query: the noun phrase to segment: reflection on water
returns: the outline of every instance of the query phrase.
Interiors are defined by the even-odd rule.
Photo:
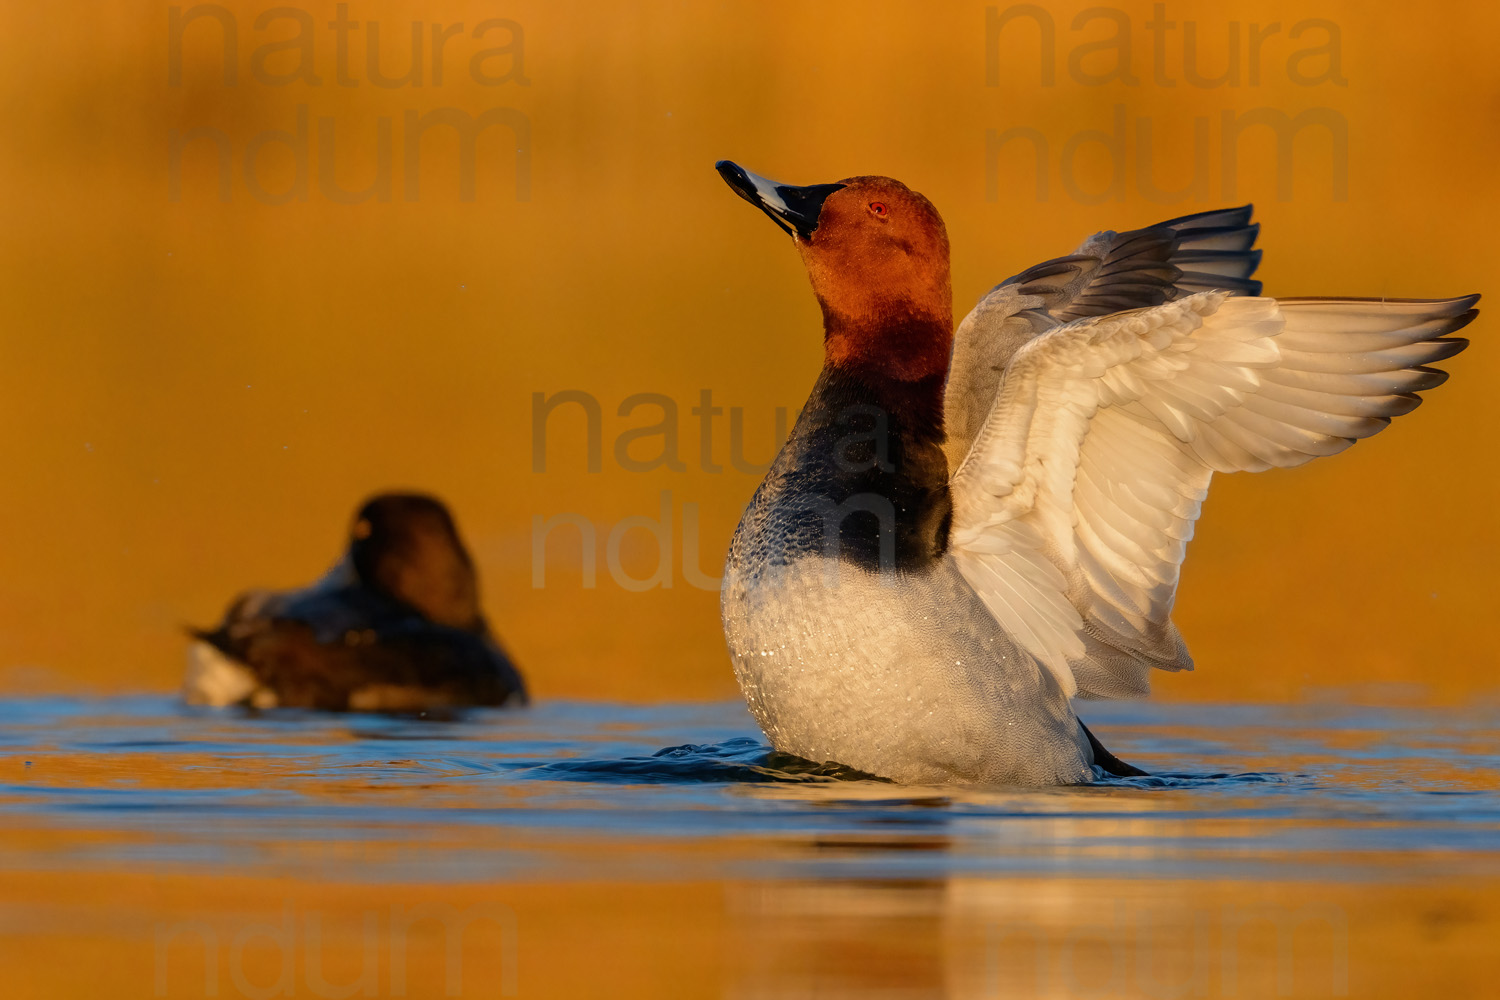
[[[0,955],[35,995],[200,996],[347,995],[690,996],[1475,996],[1491,988],[1500,868],[1499,711],[1134,704],[1089,706],[1088,720],[1109,746],[1154,776],[1049,790],[909,788],[771,754],[738,704],[646,706],[563,702],[448,721],[279,713],[259,717],[182,709],[163,697],[19,700],[0,705]]]

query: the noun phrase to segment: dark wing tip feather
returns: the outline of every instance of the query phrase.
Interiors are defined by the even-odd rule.
[[[1439,299],[1389,296],[1346,296],[1328,295],[1278,296],[1278,301],[1284,303],[1318,303],[1322,302],[1355,303],[1419,304],[1429,306],[1433,314],[1438,316],[1449,315],[1454,316],[1473,310],[1477,316],[1477,309],[1473,308],[1482,296],[1478,293],[1471,293],[1463,296]]]
[[[1210,227],[1178,231],[1179,248],[1185,250],[1195,249],[1233,251],[1247,251],[1252,248],[1258,237],[1261,227],[1257,222],[1244,226],[1230,226]]]
[[[1179,216],[1157,224],[1159,226],[1176,230],[1187,230],[1217,228],[1239,228],[1248,226],[1253,215],[1253,203],[1225,209],[1219,209]]]
[[[1247,278],[1258,268],[1264,252],[1259,249],[1236,251],[1201,249],[1179,249],[1171,258],[1173,263],[1180,267],[1184,265],[1198,265],[1194,270],[1226,274]]]
[[[1253,247],[1261,226],[1251,222],[1253,204],[1188,215],[1157,224],[1177,234],[1176,246],[1170,260],[1184,272],[1177,286],[1187,292],[1222,290],[1241,295],[1256,296],[1261,295],[1262,283],[1251,279],[1262,261],[1262,251]]]
[[[1408,370],[1420,376],[1416,383],[1409,387],[1406,392],[1426,392],[1443,384],[1449,379],[1449,373],[1443,370],[1422,365]]]
[[[1479,314],[1479,309],[1471,308],[1466,311],[1452,317],[1449,323],[1443,327],[1442,332],[1444,336],[1462,329],[1470,324]]]
[[[1414,392],[1404,392],[1391,395],[1392,403],[1388,411],[1388,417],[1392,418],[1405,415],[1417,409],[1424,401],[1424,397]]]
[[[1429,364],[1435,364],[1451,358],[1462,352],[1471,344],[1467,338],[1446,337],[1428,342],[1432,350],[1424,363]]]
[[[1001,284],[1022,294],[1042,296],[1049,315],[1064,322],[1126,310],[1156,306],[1187,293],[1221,289],[1239,295],[1260,295],[1263,286],[1251,277],[1261,262],[1261,251],[1252,248],[1260,227],[1250,221],[1254,205],[1188,214],[1133,231],[1096,233],[1076,254],[1040,263]]]

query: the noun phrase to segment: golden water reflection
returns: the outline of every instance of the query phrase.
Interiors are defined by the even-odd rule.
[[[7,874],[1,952],[13,997],[200,997],[215,982],[220,996],[257,996],[286,976],[294,995],[331,996],[328,985],[374,984],[378,995],[389,996],[403,967],[408,997],[443,997],[456,970],[461,996],[601,997],[1051,997],[1116,996],[1477,997],[1491,994],[1500,887],[1493,879],[1353,884],[1348,882],[1041,878],[959,878],[806,882],[770,880],[526,881],[456,884],[329,882],[224,873],[209,878],[117,873]],[[459,927],[456,963],[449,954],[451,927]],[[516,992],[503,991],[512,973]]]
[[[1284,709],[1151,705],[1095,710],[1099,730],[1127,757],[1166,777],[1048,790],[924,788],[768,774],[741,705],[632,707],[599,703],[556,703],[440,724],[420,720],[182,711],[163,698],[0,703],[0,960],[9,996],[70,998],[338,996],[703,997],[1465,997],[1491,995],[1500,911],[1500,760],[1492,753],[1500,723],[1491,711]]]

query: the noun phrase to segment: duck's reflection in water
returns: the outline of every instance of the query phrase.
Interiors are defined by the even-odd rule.
[[[726,906],[738,945],[727,963],[731,997],[963,998],[1032,997],[1349,996],[1352,964],[1364,956],[1364,968],[1390,966],[1383,949],[1412,942],[1394,911],[1382,918],[1361,899],[1372,890],[1325,884],[1176,881],[1029,877],[1023,878],[854,879],[830,882],[767,882],[730,887]],[[944,852],[952,846],[942,835],[907,838],[811,841],[810,849],[846,856],[863,852]],[[1351,923],[1371,931],[1369,939],[1354,940]]]
[[[731,921],[743,925],[745,946],[729,963],[733,997],[926,997],[943,995],[947,978],[942,919],[949,888],[946,878],[869,878],[820,882],[766,882],[731,887],[726,901]],[[840,833],[810,838],[799,850],[842,868],[869,862],[872,870],[882,866],[892,853],[945,856],[954,845],[943,829],[948,822],[946,797],[933,796],[888,802],[922,809],[906,816],[898,831],[873,829],[867,834]]]
[[[729,959],[730,997],[931,997],[944,995],[946,979],[942,918],[948,887],[943,880],[874,880],[836,883],[760,883],[730,888],[727,902],[731,922],[742,926],[741,945]],[[848,850],[847,845],[829,849]]]

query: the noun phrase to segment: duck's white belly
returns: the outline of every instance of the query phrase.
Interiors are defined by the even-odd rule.
[[[1034,785],[1078,782],[1092,779],[1091,753],[1067,698],[1048,672],[1010,642],[946,556],[922,572],[877,574],[845,562],[809,556],[747,568],[732,557],[726,572],[723,606],[725,632],[736,673],[752,712],[776,749],[815,761],[831,760],[877,775],[912,783],[966,782]]]

